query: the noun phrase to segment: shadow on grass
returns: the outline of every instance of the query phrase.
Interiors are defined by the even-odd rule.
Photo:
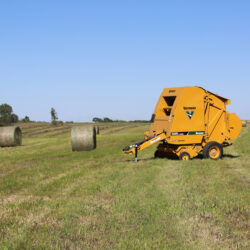
[[[238,158],[241,156],[237,155],[225,154],[224,153],[222,159],[225,158]],[[203,156],[203,154],[200,154],[194,158],[198,159],[204,159]]]
[[[151,158],[138,159],[137,162],[151,161],[152,160],[162,159],[174,161],[179,161],[179,159],[178,158],[170,157],[159,157],[157,158],[153,157],[149,157]],[[225,158],[231,158],[231,159],[235,158],[239,158],[240,156],[238,155],[224,154],[222,159]],[[192,160],[196,160],[200,159],[198,160],[204,159],[202,154],[199,154],[199,155],[193,158]],[[129,159],[127,160],[123,160],[123,162],[135,162],[135,160],[133,159]]]
[[[237,155],[225,154],[224,153],[223,158],[238,158],[241,156]]]

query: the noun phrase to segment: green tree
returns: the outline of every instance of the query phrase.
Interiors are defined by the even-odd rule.
[[[103,122],[103,120],[101,118],[95,117],[91,120],[94,122]]]
[[[11,123],[17,123],[19,120],[18,116],[15,114],[11,114],[10,120],[11,118]]]
[[[25,116],[22,120],[24,122],[30,122],[30,120],[29,116]]]
[[[50,111],[51,115],[51,120],[53,125],[54,124],[55,125],[57,123],[58,117],[57,113],[54,108],[51,108],[51,113]]]
[[[12,115],[15,115],[11,112],[13,112],[13,110],[11,106],[7,104],[3,104],[1,105],[0,106],[0,124],[3,125],[9,125],[12,121]],[[16,122],[15,118],[17,117],[13,117]]]
[[[111,118],[105,117],[104,117],[103,121],[106,122],[113,122],[113,120],[109,119]]]

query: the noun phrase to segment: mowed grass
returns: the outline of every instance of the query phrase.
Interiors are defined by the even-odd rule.
[[[118,130],[113,133],[98,135],[98,149],[88,152],[72,152],[69,133],[56,136],[47,137],[42,134],[36,138],[28,137],[23,139],[23,146],[14,148],[0,148],[0,248],[32,248],[57,249],[61,248],[78,249],[186,249],[245,249],[249,247],[249,200],[250,133],[250,128],[244,128],[240,137],[233,146],[225,149],[225,156],[222,160],[216,161],[196,159],[186,162],[163,159],[154,159],[153,154],[156,146],[147,149],[139,154],[139,162],[135,163],[132,156],[124,155],[122,151],[123,147],[143,138],[143,132],[149,127],[145,126]]]

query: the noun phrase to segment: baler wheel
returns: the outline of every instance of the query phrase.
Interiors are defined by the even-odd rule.
[[[212,141],[213,142],[208,142],[205,146],[203,150],[203,154],[204,158],[209,158],[213,160],[217,160],[221,158],[222,158],[223,154],[223,149],[221,145],[222,144],[220,144],[216,142]]]
[[[179,157],[180,160],[190,160],[191,158],[189,153],[187,152],[182,152]]]

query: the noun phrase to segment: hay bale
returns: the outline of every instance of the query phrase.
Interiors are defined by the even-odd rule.
[[[97,134],[101,133],[99,131],[99,126],[95,126],[96,135]]]
[[[87,151],[92,150],[96,148],[96,132],[95,127],[91,126],[73,126],[71,132],[71,137],[72,151]]]
[[[242,127],[246,127],[247,126],[247,122],[245,121],[246,120],[242,121]]]
[[[8,127],[0,127],[0,145],[1,147],[12,146],[20,146],[22,143],[22,133],[20,128],[16,126],[12,126]]]

